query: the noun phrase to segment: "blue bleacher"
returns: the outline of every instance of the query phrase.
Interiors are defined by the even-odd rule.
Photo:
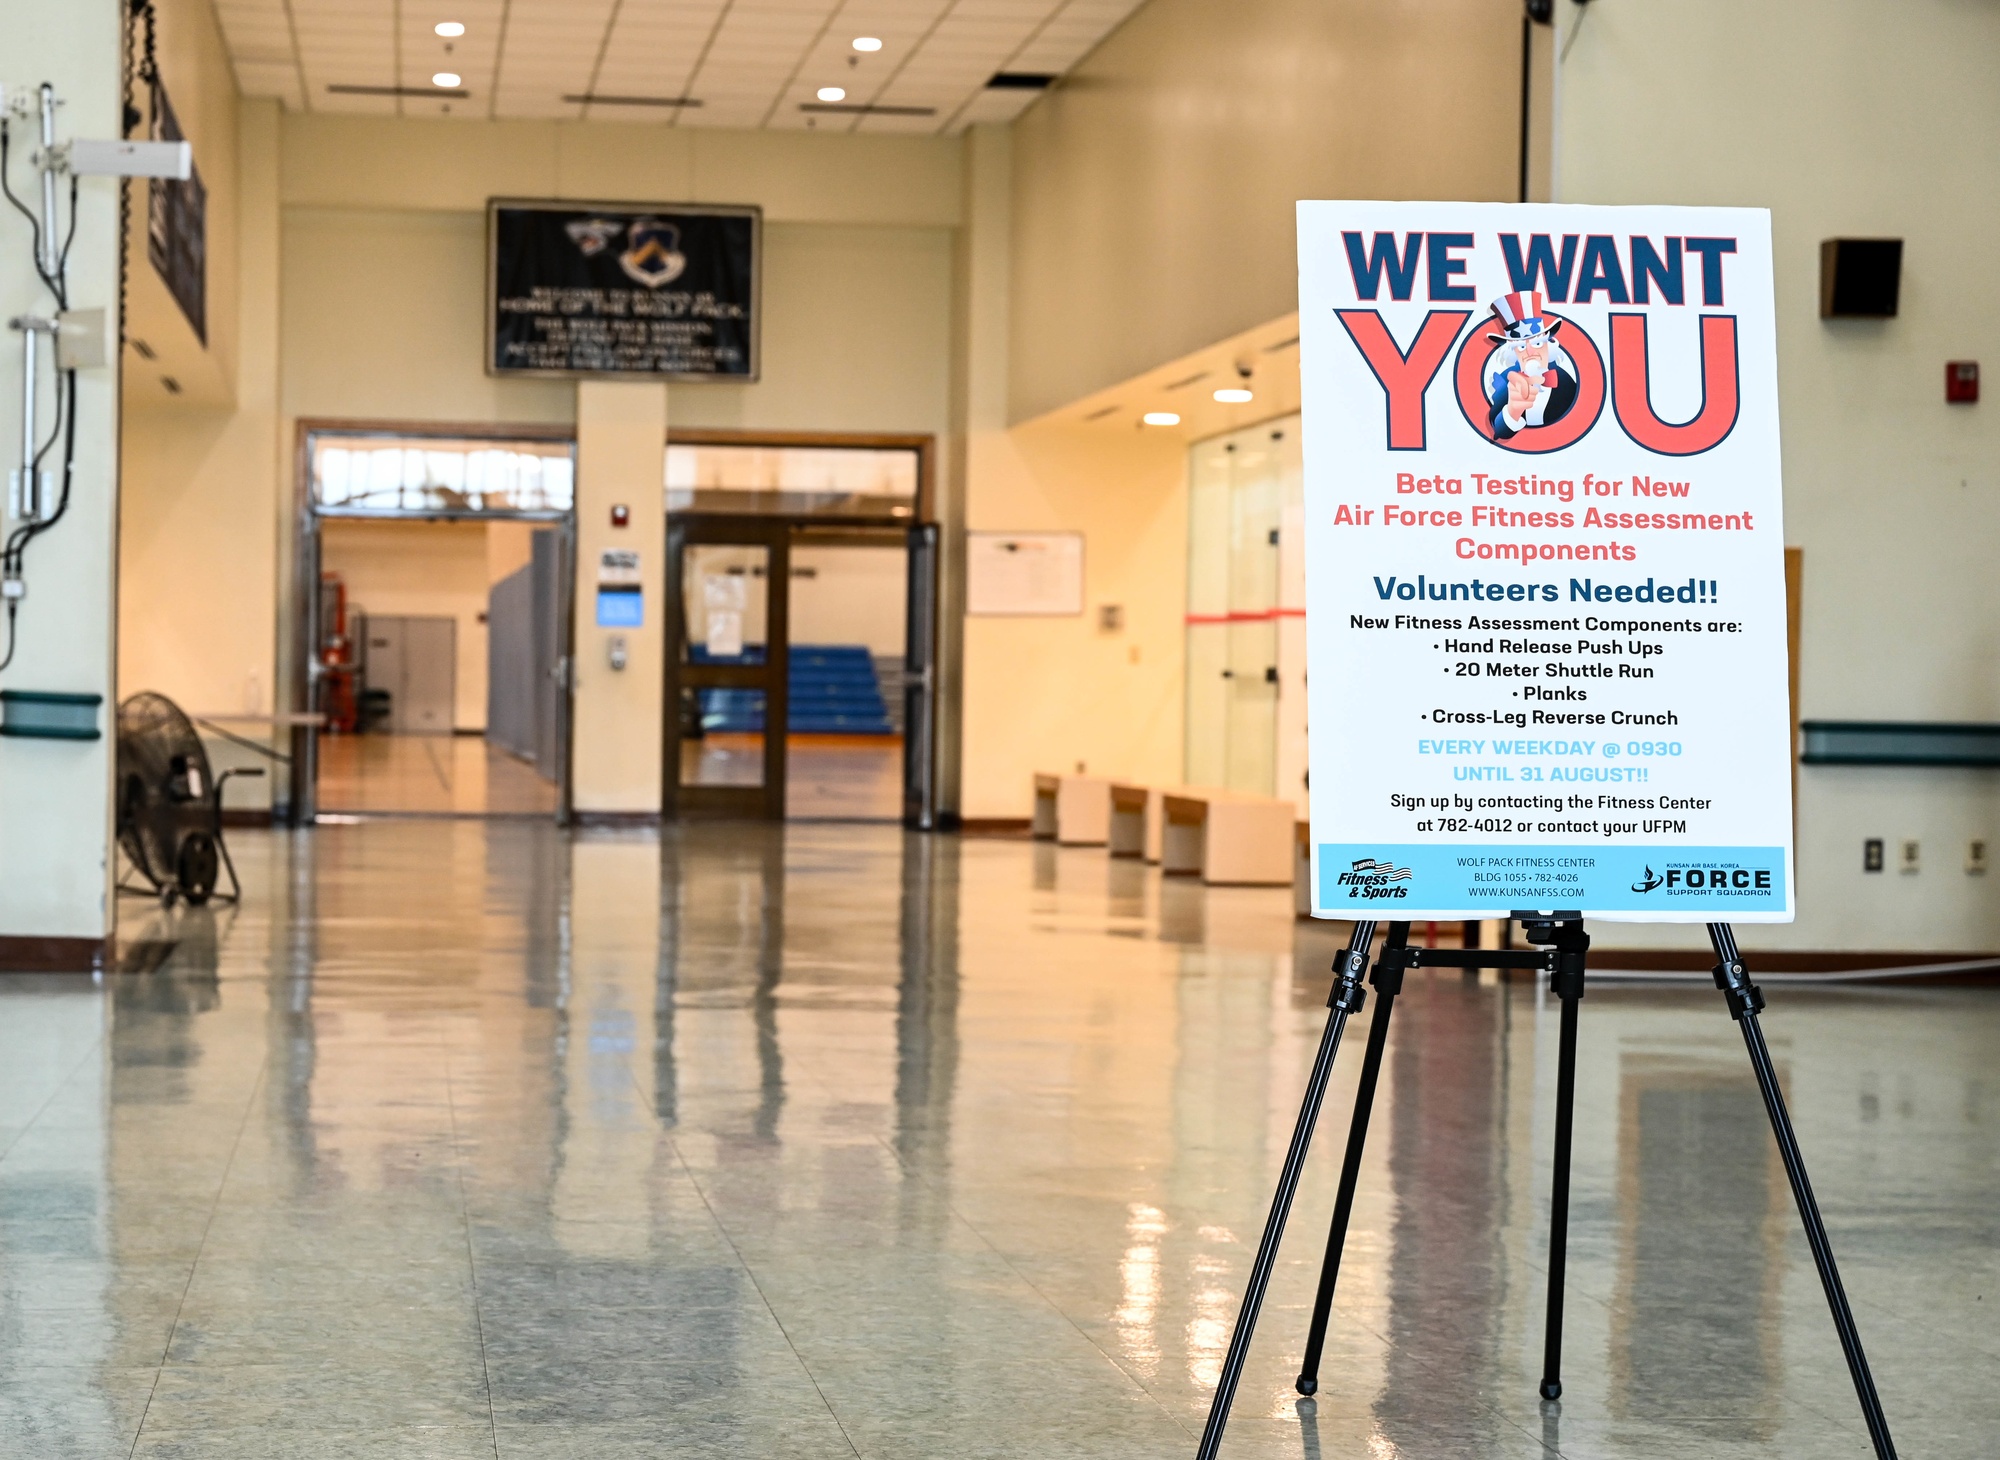
[[[864,645],[794,645],[790,651],[788,669],[788,730],[794,734],[894,735],[895,731],[883,699],[873,660]],[[707,688],[699,691],[703,732],[762,732],[765,723],[761,691],[735,688]],[[704,664],[763,663],[763,649],[753,648],[738,656],[712,656],[701,646],[690,646],[690,662]]]

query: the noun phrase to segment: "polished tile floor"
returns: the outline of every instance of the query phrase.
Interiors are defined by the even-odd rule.
[[[1319,1029],[1334,930],[1295,927],[1285,891],[1205,890],[1087,850],[830,825],[565,836],[545,823],[378,822],[234,839],[251,893],[241,910],[128,908],[122,972],[91,981],[21,978],[0,985],[0,1454],[25,1456],[1120,1457],[1191,1456]],[[1224,1453],[1232,1457],[1865,1457],[1868,1448],[1736,1033],[1712,991],[1603,987],[1584,1002],[1566,1398],[1537,1402],[1555,1015],[1530,986],[1417,976],[1398,1009],[1319,1401],[1291,1391],[1366,1020],[1351,1032]],[[1984,989],[1779,991],[1767,1022],[1903,1454],[1990,1456],[2000,1424],[2000,994]]]
[[[555,783],[541,777],[533,767],[478,735],[361,734],[319,736],[318,803],[324,813],[406,813],[473,815],[554,815],[559,797]]]
[[[789,819],[900,822],[903,814],[903,743],[900,736],[788,735],[786,751],[786,812]],[[680,743],[681,785],[757,787],[763,783],[764,736],[750,733],[712,733],[702,739]]]

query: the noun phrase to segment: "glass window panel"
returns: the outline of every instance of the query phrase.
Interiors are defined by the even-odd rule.
[[[679,784],[684,787],[758,787],[764,783],[765,692],[761,689],[707,686],[682,688],[679,752]]]
[[[346,515],[385,515],[451,513],[555,513],[571,510],[574,493],[573,445],[566,441],[518,441],[316,433],[308,442],[313,499],[319,510]]]
[[[764,663],[767,649],[768,548],[759,545],[697,544],[683,548],[682,578],[684,641],[681,647],[684,662],[717,664]]]
[[[832,516],[915,517],[919,481],[918,454],[911,449],[670,444],[666,451],[665,478],[666,505],[669,512],[692,510]]]

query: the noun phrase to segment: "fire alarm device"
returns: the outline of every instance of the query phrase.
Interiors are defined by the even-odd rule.
[[[1977,361],[1953,361],[1946,364],[1945,395],[1947,403],[1976,403],[1979,398],[1979,367]]]
[[[612,527],[621,528],[628,527],[630,520],[630,510],[628,504],[613,504],[610,509],[610,519]]]

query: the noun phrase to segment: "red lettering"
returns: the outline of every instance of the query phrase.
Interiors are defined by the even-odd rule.
[[[1469,311],[1430,311],[1407,352],[1399,348],[1376,310],[1354,309],[1335,312],[1385,391],[1388,441],[1390,450],[1425,450],[1426,441],[1424,396],[1464,325],[1471,316]]]
[[[1634,442],[1649,451],[1668,456],[1686,456],[1708,451],[1729,435],[1737,419],[1740,401],[1736,322],[1732,315],[1704,315],[1700,319],[1703,394],[1701,407],[1692,419],[1679,425],[1663,422],[1651,407],[1648,368],[1647,317],[1641,313],[1614,313],[1609,321],[1613,406],[1620,425]]]

